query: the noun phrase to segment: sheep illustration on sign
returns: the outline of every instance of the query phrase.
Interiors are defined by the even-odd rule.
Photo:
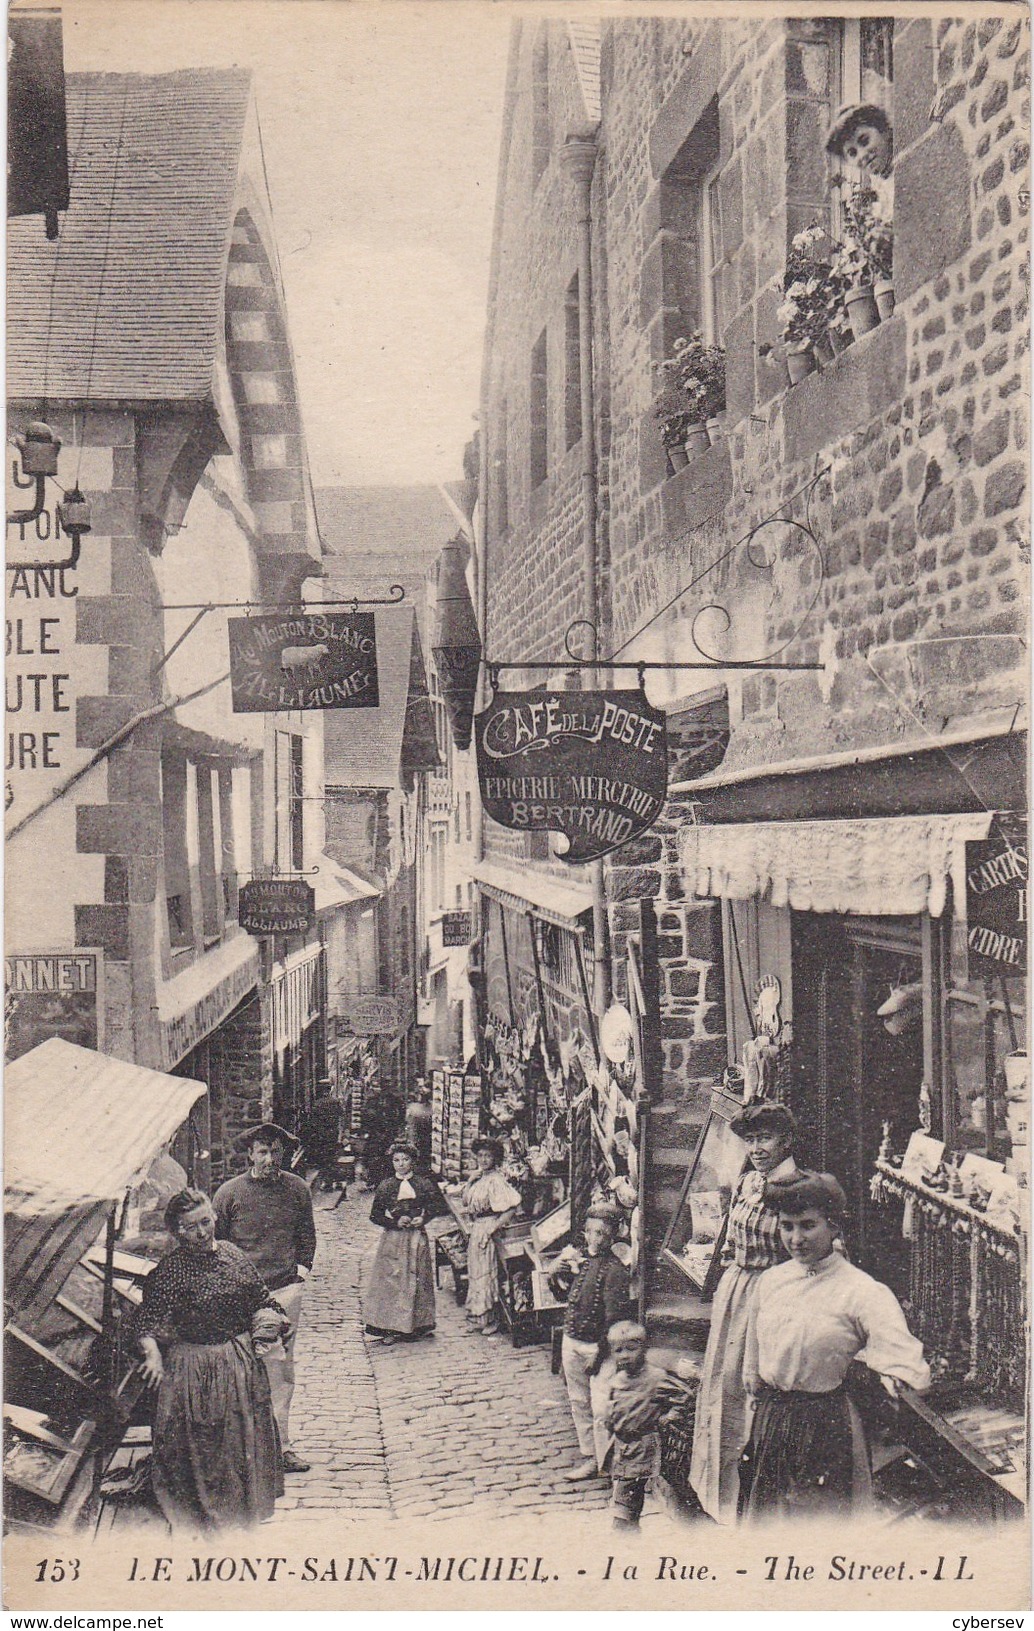
[[[488,708],[475,717],[475,733],[480,790],[486,813],[506,828],[531,831],[551,830],[563,835],[556,848],[566,862],[578,863],[596,859],[649,829],[662,810],[667,790],[667,748],[665,715],[649,703],[641,690],[597,692],[495,693]]]
[[[379,700],[375,622],[373,613],[324,613],[315,609],[289,614],[233,619],[228,621],[232,701],[234,712],[254,712],[378,707]]]

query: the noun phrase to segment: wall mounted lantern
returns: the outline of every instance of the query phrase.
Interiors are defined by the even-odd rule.
[[[6,513],[7,525],[30,525],[43,513],[46,502],[46,480],[56,477],[61,441],[44,421],[30,422],[23,434],[15,438],[21,458],[22,475],[29,481],[35,481],[35,498],[31,508]],[[91,530],[91,516],[89,504],[77,484],[66,492],[55,508],[60,528],[71,538],[71,552],[66,560],[40,563],[56,569],[74,568],[78,564],[82,536]]]

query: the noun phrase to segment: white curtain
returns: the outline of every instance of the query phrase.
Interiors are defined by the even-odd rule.
[[[965,842],[986,838],[992,819],[990,812],[971,815],[932,815],[866,820],[756,823],[685,827],[680,834],[680,859],[690,890],[697,895],[743,900],[753,897],[768,899],[775,908],[882,916],[928,913],[937,918],[945,909],[948,877],[952,879],[957,913],[965,909]]]

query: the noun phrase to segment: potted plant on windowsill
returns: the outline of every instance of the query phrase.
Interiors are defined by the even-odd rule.
[[[690,339],[680,338],[675,341],[672,354],[661,365],[662,389],[655,405],[655,413],[661,425],[662,440],[674,469],[680,468],[720,436],[719,416],[725,410],[725,355],[723,347],[707,345],[698,330]]]
[[[842,201],[842,240],[834,257],[833,270],[844,286],[843,305],[856,338],[867,333],[894,312],[893,270],[893,229],[883,196],[872,186],[864,183],[851,187]]]
[[[791,386],[798,383],[819,365],[833,361],[834,349],[829,330],[838,316],[840,289],[830,259],[815,253],[817,245],[825,239],[824,230],[816,224],[795,235],[792,240],[784,275],[784,301],[776,311],[786,352],[787,369]]]

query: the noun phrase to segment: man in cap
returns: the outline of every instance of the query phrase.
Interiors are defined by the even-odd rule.
[[[255,1266],[291,1323],[290,1335],[276,1344],[265,1355],[273,1408],[279,1432],[285,1472],[307,1472],[310,1466],[290,1447],[289,1414],[294,1388],[294,1347],[301,1314],[302,1289],[314,1262],[316,1239],[312,1200],[308,1185],[294,1173],[281,1170],[285,1152],[300,1142],[283,1128],[272,1122],[253,1127],[238,1141],[247,1151],[249,1171],[222,1184],[213,1197],[217,1236],[238,1246]]]
[[[602,1202],[589,1208],[584,1229],[586,1253],[577,1265],[568,1292],[561,1353],[563,1373],[582,1460],[564,1476],[574,1483],[598,1476],[609,1438],[602,1420],[609,1380],[614,1368],[608,1354],[607,1333],[611,1326],[630,1317],[629,1273],[611,1251],[620,1224],[620,1212],[613,1204]]]

